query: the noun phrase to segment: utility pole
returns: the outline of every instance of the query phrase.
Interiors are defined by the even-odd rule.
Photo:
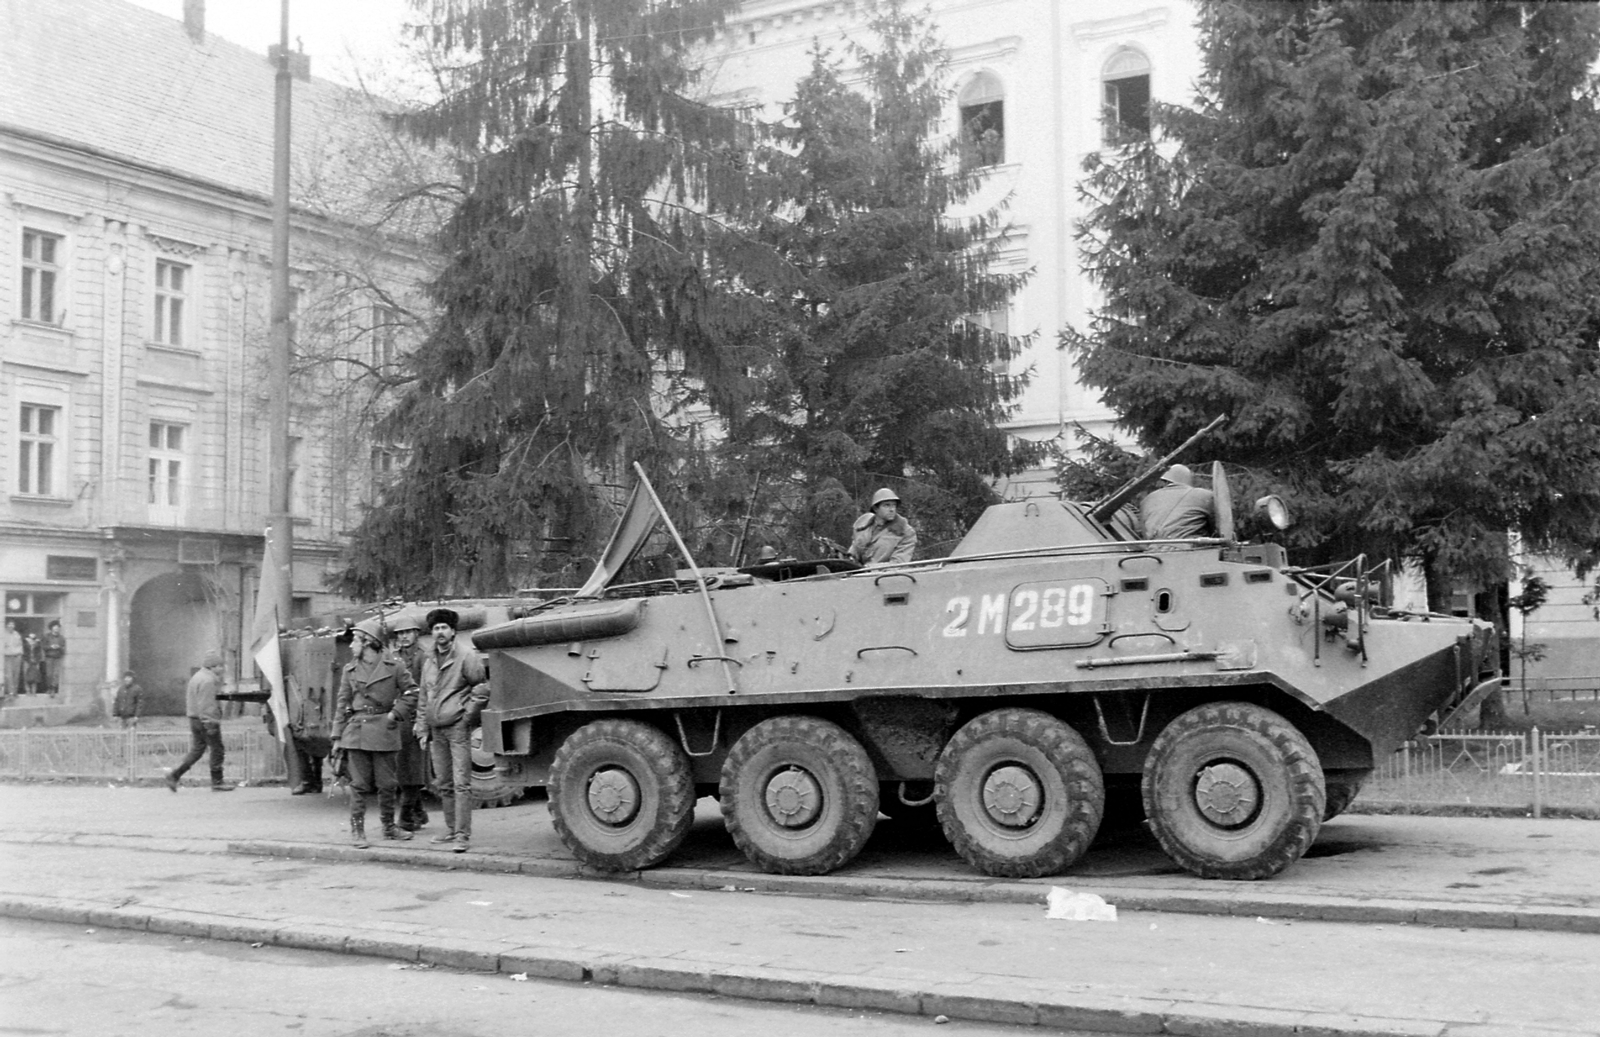
[[[292,84],[289,44],[289,0],[281,0],[280,35],[276,75],[271,314],[271,327],[268,375],[270,443],[269,514],[267,563],[277,568],[277,623],[286,624],[291,616],[293,593],[293,536],[289,476],[289,374],[291,354],[289,260],[290,115]]]

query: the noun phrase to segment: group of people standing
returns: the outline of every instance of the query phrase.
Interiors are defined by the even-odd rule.
[[[55,695],[59,693],[62,668],[66,651],[66,642],[59,620],[50,620],[42,636],[31,630],[25,632],[18,627],[15,620],[6,620],[3,644],[4,670],[0,675],[3,685],[0,694],[7,698],[22,694],[33,695],[38,694]]]
[[[347,775],[351,786],[351,845],[366,848],[365,820],[369,801],[376,796],[383,839],[407,840],[429,820],[421,802],[426,778],[425,757],[437,777],[446,830],[431,838],[458,853],[469,850],[471,835],[471,735],[488,700],[487,672],[481,658],[466,639],[458,637],[460,614],[449,608],[437,608],[428,612],[422,624],[432,638],[430,647],[418,643],[419,628],[404,616],[395,623],[395,649],[387,650],[384,621],[374,617],[353,628],[353,660],[344,667],[335,704],[332,728],[335,772]]]

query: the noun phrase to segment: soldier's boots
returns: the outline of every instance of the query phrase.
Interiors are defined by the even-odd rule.
[[[383,828],[383,837],[387,840],[407,841],[413,838],[412,833],[396,826],[392,814],[384,814],[381,819]]]
[[[370,845],[366,838],[364,830],[364,814],[352,814],[351,821],[351,844],[354,848],[363,849],[368,848]]]

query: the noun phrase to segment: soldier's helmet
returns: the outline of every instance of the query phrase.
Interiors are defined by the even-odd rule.
[[[762,564],[772,563],[778,561],[779,557],[777,549],[771,545],[765,545],[758,551],[758,562]]]
[[[422,629],[420,620],[415,612],[410,609],[399,613],[392,618],[388,628],[391,635],[406,631],[414,631],[420,633]]]
[[[370,618],[355,625],[354,632],[363,636],[373,644],[381,648],[384,643],[384,624],[380,618]]]
[[[1192,473],[1186,465],[1176,464],[1168,468],[1162,477],[1162,481],[1183,486],[1192,486]]]
[[[870,509],[875,509],[878,505],[888,502],[892,502],[898,505],[902,503],[900,496],[890,488],[885,487],[876,491],[871,500]]]

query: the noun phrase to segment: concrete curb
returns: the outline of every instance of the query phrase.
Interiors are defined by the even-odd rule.
[[[0,894],[0,916],[62,924],[93,926],[296,949],[329,951],[468,970],[572,982],[589,982],[634,989],[721,995],[725,997],[968,1020],[1117,1033],[1182,1035],[1193,1037],[1489,1037],[1497,1028],[1480,1020],[1440,1021],[1362,1016],[1101,995],[1089,989],[1034,988],[976,980],[964,983],[897,980],[620,955],[588,950],[528,945],[496,949],[494,945],[443,932],[407,934],[334,928],[308,919],[259,920],[168,908],[128,907],[92,901]],[[1578,1031],[1550,1030],[1546,1037],[1573,1037]]]
[[[1342,897],[1308,894],[1246,892],[1227,886],[1212,890],[1158,890],[1060,878],[1055,883],[977,879],[969,880],[828,876],[786,876],[709,869],[663,867],[631,872],[602,872],[576,862],[477,852],[465,854],[377,845],[365,850],[327,844],[255,840],[227,843],[228,852],[244,855],[434,867],[439,869],[521,874],[544,878],[577,878],[635,883],[649,888],[736,891],[845,899],[854,897],[938,902],[1042,904],[1052,884],[1068,884],[1097,893],[1121,910],[1317,921],[1428,925],[1444,927],[1600,933],[1600,909],[1546,905],[1516,905]]]

